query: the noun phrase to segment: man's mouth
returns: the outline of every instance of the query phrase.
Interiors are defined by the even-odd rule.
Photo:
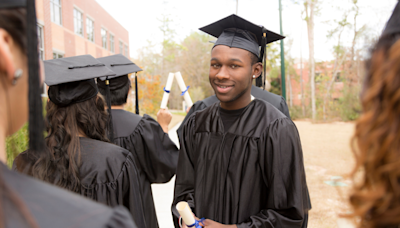
[[[220,85],[216,84],[217,88],[217,91],[220,93],[226,93],[230,91],[233,87],[232,85]]]

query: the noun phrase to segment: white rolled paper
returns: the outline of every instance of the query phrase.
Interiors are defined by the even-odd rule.
[[[180,88],[182,92],[186,90],[187,88],[180,72],[176,72],[175,75],[176,78]],[[191,99],[188,91],[186,91],[184,95],[184,98],[186,103],[188,107],[190,107],[194,104],[193,103]]]
[[[195,223],[195,219],[193,214],[187,202],[183,201],[180,201],[176,206],[176,208],[186,225],[191,225]]]
[[[165,88],[165,90],[170,91],[172,86],[173,78],[174,80],[174,73],[169,73],[169,74]],[[169,93],[165,92],[164,93],[163,98],[161,103],[161,107],[159,108],[164,109],[168,106],[167,105],[169,98]]]

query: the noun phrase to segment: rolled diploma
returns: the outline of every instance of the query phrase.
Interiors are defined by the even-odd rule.
[[[169,91],[171,90],[172,84],[174,78],[174,74],[173,73],[169,73],[169,74],[165,88],[165,90]],[[164,92],[163,98],[161,103],[161,107],[159,108],[164,109],[168,106],[167,105],[169,98],[169,93],[165,92]]]
[[[187,88],[180,72],[177,72],[176,71],[175,76],[178,82],[180,88],[182,92],[186,90]],[[184,98],[186,103],[188,107],[190,107],[194,104],[193,103],[187,90],[184,95]]]
[[[180,201],[176,206],[176,208],[186,225],[191,225],[195,223],[195,219],[191,210],[187,202],[183,201]]]

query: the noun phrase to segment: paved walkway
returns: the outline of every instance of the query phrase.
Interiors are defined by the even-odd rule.
[[[173,177],[169,183],[163,184],[152,184],[153,197],[154,199],[156,210],[159,226],[161,228],[172,228],[174,227],[172,219],[171,210],[171,205],[173,200],[173,196],[175,177]],[[169,135],[172,141],[179,146],[179,143],[176,131],[180,123],[179,123],[169,131]]]

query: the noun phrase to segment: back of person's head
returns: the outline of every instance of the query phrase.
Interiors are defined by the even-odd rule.
[[[118,106],[123,105],[127,103],[127,100],[131,86],[129,79],[128,80],[124,80],[124,77],[128,77],[127,74],[126,76],[120,77],[113,79],[110,80],[111,89],[110,90],[110,97],[111,105],[114,106]],[[105,81],[98,80],[97,83],[99,91],[107,100],[107,96],[106,87]],[[122,83],[120,87],[119,85],[113,87],[112,85],[113,81],[123,81],[121,80],[127,81],[127,83]]]
[[[45,140],[49,151],[53,157],[50,167],[45,164],[40,165],[42,170],[35,171],[42,174],[38,178],[75,192],[80,192],[80,180],[79,176],[80,158],[80,149],[79,136],[81,136],[106,142],[109,141],[106,134],[107,126],[108,114],[105,108],[105,102],[101,95],[99,95],[82,102],[72,104],[64,107],[58,106],[49,100],[47,106],[46,122],[48,135]]]
[[[350,197],[350,202],[354,210],[353,216],[360,219],[358,227],[397,227],[400,223],[400,106],[400,33],[390,34],[382,35],[372,50],[370,59],[367,63],[367,72],[361,96],[362,110],[362,114],[356,124],[356,130],[353,138],[354,146],[353,150],[356,158],[356,167],[352,174],[355,182],[353,191]]]

